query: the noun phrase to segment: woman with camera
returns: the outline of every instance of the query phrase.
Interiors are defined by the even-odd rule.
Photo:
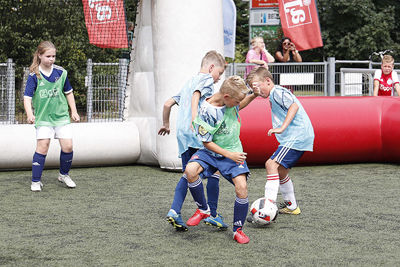
[[[295,44],[293,43],[289,37],[283,37],[280,42],[275,53],[275,58],[277,62],[302,62],[302,58],[297,49],[296,48]]]

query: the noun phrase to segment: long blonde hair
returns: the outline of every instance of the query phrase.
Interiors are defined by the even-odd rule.
[[[38,46],[36,50],[33,55],[33,58],[32,63],[29,68],[30,72],[32,73],[32,72],[36,74],[36,75],[38,79],[42,78],[40,76],[39,68],[40,62],[39,54],[40,55],[44,54],[47,50],[52,49],[56,49],[55,45],[52,42],[48,41],[42,41]]]

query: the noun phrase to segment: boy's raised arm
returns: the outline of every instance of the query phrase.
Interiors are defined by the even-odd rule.
[[[169,98],[164,104],[163,109],[163,124],[160,129],[159,128],[158,134],[161,135],[169,134],[170,132],[169,124],[169,120],[171,109],[173,105],[177,104],[173,98]]]

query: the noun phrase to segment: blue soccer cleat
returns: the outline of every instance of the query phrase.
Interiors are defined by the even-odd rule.
[[[214,226],[218,228],[220,230],[226,230],[228,227],[228,225],[224,223],[223,218],[220,214],[216,214],[218,215],[216,217],[210,216],[205,219],[204,218],[204,223],[208,225]]]
[[[186,225],[182,219],[181,215],[176,213],[175,211],[171,209],[168,213],[167,216],[167,221],[170,222],[173,227],[178,231],[187,231],[188,229]]]

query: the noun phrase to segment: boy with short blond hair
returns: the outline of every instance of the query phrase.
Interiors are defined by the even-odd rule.
[[[179,106],[177,119],[176,132],[180,157],[182,161],[182,171],[184,171],[188,161],[193,154],[199,149],[203,147],[202,142],[199,141],[195,133],[191,128],[193,114],[197,114],[199,104],[206,98],[211,96],[214,91],[214,84],[218,82],[225,69],[225,59],[221,54],[213,50],[206,53],[202,60],[201,65],[200,72],[189,80],[186,83],[179,93],[166,101],[163,110],[163,124],[159,130],[158,135],[170,134],[169,122],[169,118],[172,106],[176,104]],[[188,229],[181,216],[181,209],[188,190],[186,176],[182,176],[176,185],[174,197],[171,207],[167,215],[167,219],[177,231],[187,231]],[[211,209],[212,220],[211,224],[219,228],[226,228],[227,226],[223,221],[222,217],[216,213],[219,191],[219,174],[213,174],[208,176],[207,189],[208,198]]]
[[[278,149],[273,154],[266,162],[267,180],[265,187],[265,196],[274,206],[276,202],[279,188],[285,203],[280,207],[279,212],[281,213],[297,215],[301,212],[296,201],[293,184],[289,176],[289,171],[306,151],[313,151],[314,133],[310,119],[299,101],[288,89],[274,84],[271,73],[265,67],[261,67],[252,71],[247,78],[247,82],[252,88],[260,90],[260,96],[264,98],[269,98],[271,106],[272,124],[274,127],[267,132],[270,137],[274,133],[279,143]]]
[[[205,199],[203,185],[199,174],[207,176],[219,171],[223,177],[235,186],[236,197],[234,205],[233,236],[234,240],[243,244],[249,242],[249,238],[243,233],[242,228],[245,222],[248,209],[247,179],[249,174],[249,170],[245,160],[247,155],[243,151],[242,145],[239,137],[240,133],[240,124],[239,110],[247,106],[258,95],[258,91],[248,95],[248,89],[243,79],[237,76],[232,76],[225,80],[219,91],[202,103],[199,111],[199,115],[194,119],[194,125],[199,139],[203,142],[204,148],[200,149],[193,155],[188,164],[185,171],[189,186],[189,188],[194,200],[198,207],[196,220],[192,220],[191,225],[196,225],[203,219],[209,217],[210,208]]]
[[[400,88],[399,79],[396,71],[393,71],[394,67],[394,58],[390,55],[383,55],[382,60],[381,69],[375,70],[374,81],[374,89],[373,96],[394,96],[394,88],[399,96],[400,96]]]

